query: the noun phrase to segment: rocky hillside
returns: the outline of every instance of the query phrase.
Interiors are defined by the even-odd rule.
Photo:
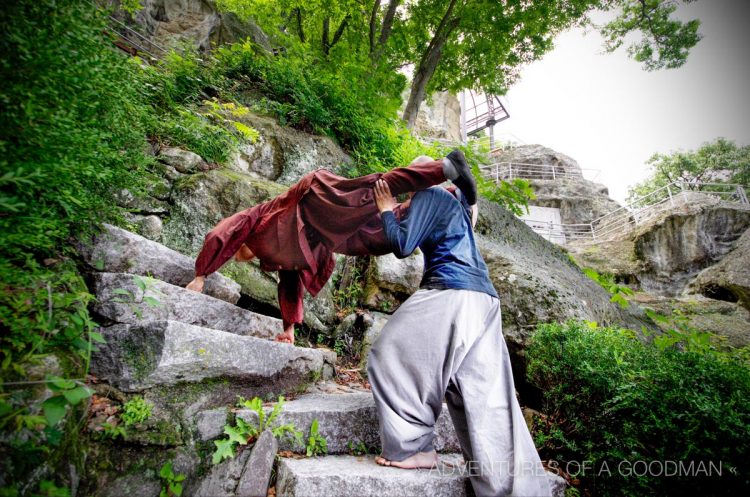
[[[679,203],[676,208],[665,210],[649,222],[617,239],[592,245],[571,246],[571,251],[581,265],[592,267],[603,273],[609,273],[638,291],[637,300],[668,315],[677,310],[688,318],[693,327],[725,336],[731,345],[742,346],[750,343],[750,309],[748,299],[750,284],[750,253],[747,248],[750,237],[750,206],[722,201],[715,197],[699,193],[689,193],[688,201]]]

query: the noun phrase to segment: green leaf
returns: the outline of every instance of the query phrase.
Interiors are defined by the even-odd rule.
[[[234,443],[230,440],[226,439],[224,440],[214,441],[214,443],[217,448],[212,457],[212,463],[217,464],[223,460],[234,457]]]
[[[182,484],[178,483],[174,483],[169,486],[170,490],[174,495],[178,497],[182,495],[183,489]]]
[[[90,333],[89,331],[89,336],[93,342],[99,343],[102,344],[106,344],[107,342],[106,340],[101,333],[91,331]]]
[[[119,288],[112,290],[111,294],[117,295],[121,295],[129,297],[132,297],[132,293],[129,291],[125,289],[122,288]]]
[[[229,440],[238,443],[242,445],[246,445],[248,441],[247,435],[239,428],[230,426],[225,426],[224,433],[229,436]]]
[[[81,386],[70,390],[66,390],[62,392],[66,400],[72,405],[76,405],[84,399],[89,397],[92,395],[93,391],[87,387]]]
[[[64,379],[56,376],[52,376],[48,378],[50,383],[48,385],[51,390],[56,391],[71,389],[75,387],[75,382],[72,380]]]
[[[138,287],[141,291],[145,292],[147,288],[147,284],[145,280],[139,276],[134,276],[133,280]]]
[[[168,461],[163,464],[163,465],[160,470],[159,475],[162,479],[170,479],[173,477],[172,462]]]
[[[56,395],[45,400],[42,405],[44,415],[49,426],[55,426],[65,415],[68,403],[64,396]]]
[[[160,301],[157,299],[153,297],[149,296],[145,296],[143,299],[143,302],[153,307],[158,307],[162,305]]]

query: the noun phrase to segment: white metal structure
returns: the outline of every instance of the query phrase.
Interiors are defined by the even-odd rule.
[[[567,170],[563,165],[545,164],[537,164],[513,162],[497,162],[490,165],[479,167],[485,177],[493,179],[497,182],[501,180],[506,180],[518,178],[527,179],[553,180],[565,178],[576,178],[581,179],[585,176],[592,181],[598,178],[600,170],[580,168],[577,170]]]
[[[600,217],[587,224],[563,224],[549,220],[543,220],[527,218],[523,221],[536,232],[553,242],[562,244],[581,239],[585,243],[594,243],[615,239],[629,232],[635,227],[643,224],[663,214],[695,201],[705,200],[707,196],[720,200],[739,204],[750,210],[750,203],[747,196],[746,187],[734,184],[702,183],[687,184],[683,182],[673,182],[646,195],[638,198],[624,206]]]

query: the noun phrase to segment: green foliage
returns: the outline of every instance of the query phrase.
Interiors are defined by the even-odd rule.
[[[69,405],[74,406],[92,395],[93,391],[86,386],[78,385],[74,380],[69,380],[54,376],[46,378],[48,379],[47,387],[56,394],[46,399],[42,404],[43,412],[48,426],[53,427],[58,424],[65,414]]]
[[[628,201],[632,202],[637,198],[648,194],[676,181],[684,182],[686,188],[692,188],[702,182],[715,183],[732,183],[744,185],[750,185],[750,145],[739,147],[734,142],[721,138],[713,142],[706,143],[694,151],[683,152],[679,151],[668,154],[653,154],[648,163],[653,170],[652,176],[629,189]],[[664,191],[650,198],[655,201],[667,197],[668,193]]]
[[[160,296],[164,296],[159,290],[153,287],[155,279],[150,277],[145,277],[137,275],[133,275],[133,281],[141,292],[138,298],[133,292],[123,288],[114,289],[112,293],[118,296],[111,298],[112,302],[127,304],[133,314],[140,319],[142,318],[144,304],[150,307],[158,307],[163,304],[155,297],[150,295],[146,295],[147,292]]]
[[[234,82],[234,91],[259,95],[254,105],[257,110],[269,113],[279,119],[281,124],[312,132],[330,135],[357,157],[357,174],[387,169],[399,164],[395,155],[400,136],[409,132],[395,130],[395,114],[404,80],[401,76],[370,74],[368,65],[355,58],[335,65],[329,65],[304,52],[292,52],[282,56],[270,57],[248,41],[221,48],[216,51],[217,60],[215,65],[221,76]],[[349,83],[354,80],[358,81],[357,86]]]
[[[123,427],[118,424],[114,423],[106,423],[106,422],[101,425],[102,430],[101,433],[101,439],[107,439],[114,440],[118,438],[124,439],[126,435],[126,431]]]
[[[125,426],[129,426],[142,423],[150,417],[152,413],[153,404],[147,401],[140,396],[136,396],[123,405],[123,411],[120,417]]]
[[[318,433],[319,425],[317,418],[312,420],[312,422],[308,439],[306,446],[306,453],[307,457],[313,457],[327,454],[328,450],[327,445],[327,440]]]
[[[358,455],[356,456],[366,455],[370,453],[368,448],[363,441],[359,441],[355,442],[350,439],[347,443],[347,447],[349,451],[352,455]]]
[[[158,497],[181,497],[183,490],[183,486],[181,482],[185,480],[185,475],[181,474],[176,474],[173,470],[171,461],[166,461],[159,471],[159,476],[162,481],[162,488]]]
[[[543,421],[537,424],[536,442],[541,445],[542,458],[555,459],[561,468],[571,468],[568,461],[590,461],[593,469],[574,476],[580,479],[582,488],[593,495],[675,495],[684,493],[710,495],[743,493],[749,468],[744,456],[750,448],[750,440],[746,435],[750,426],[750,369],[738,353],[724,353],[705,346],[702,338],[685,336],[681,343],[644,343],[634,332],[571,321],[565,324],[540,325],[533,335],[528,350],[528,380],[544,393]],[[627,474],[627,469],[636,461],[666,461],[722,464],[723,476],[696,473],[671,477]],[[610,472],[600,472],[606,463]]]
[[[601,32],[605,40],[605,49],[609,52],[613,52],[623,45],[631,33],[641,32],[641,41],[631,43],[627,49],[628,56],[643,64],[646,70],[680,68],[686,61],[690,49],[702,39],[698,31],[700,24],[699,20],[692,20],[684,23],[672,17],[677,8],[678,2],[661,0],[620,0],[622,9],[617,17],[602,27]],[[682,0],[682,3],[690,3],[695,0]]]
[[[274,46],[286,53],[302,54],[313,59],[315,64],[335,67],[356,59],[362,67],[369,67],[369,79],[396,74],[398,69],[408,65],[415,67],[410,95],[415,101],[407,104],[404,119],[413,124],[420,101],[434,90],[480,89],[493,94],[504,94],[517,79],[522,68],[552,49],[555,36],[573,26],[587,24],[587,14],[595,9],[613,10],[622,8],[619,17],[601,29],[607,41],[606,47],[612,52],[635,32],[642,34],[642,40],[634,44],[629,53],[649,69],[678,66],[684,62],[688,50],[699,41],[697,20],[684,23],[674,19],[675,4],[670,0],[537,0],[530,2],[519,0],[457,2],[453,0],[429,0],[372,2],[313,0],[219,0],[219,9],[232,12],[245,19],[252,18],[268,33]],[[352,78],[360,84],[368,79]]]
[[[346,315],[352,312],[360,306],[364,291],[364,287],[363,275],[359,267],[355,266],[351,270],[350,276],[348,279],[349,283],[345,286],[342,286],[342,281],[341,274],[338,273],[334,276],[332,284],[334,289],[332,292],[332,299],[337,312],[342,315]]]
[[[665,328],[664,333],[657,334],[643,327],[642,332],[645,337],[651,337],[653,345],[660,350],[675,348],[685,351],[703,354],[719,352],[723,350],[728,350],[732,351],[733,356],[750,364],[750,347],[734,349],[725,345],[726,337],[719,336],[708,332],[702,331],[690,325],[690,319],[678,309],[674,309],[669,317],[646,307],[645,312],[648,317]]]
[[[284,396],[279,397],[278,402],[274,403],[271,411],[268,415],[263,408],[263,401],[258,397],[248,400],[240,396],[236,406],[252,410],[258,416],[258,424],[255,426],[238,417],[235,421],[235,426],[226,425],[224,431],[226,438],[213,442],[217,448],[212,457],[213,464],[219,464],[222,460],[234,457],[236,445],[246,445],[266,430],[270,430],[275,438],[292,437],[298,445],[302,445],[302,432],[297,430],[295,426],[291,423],[280,425],[275,422],[283,408]]]
[[[610,301],[616,303],[623,309],[629,307],[630,303],[625,297],[630,296],[634,294],[633,290],[626,286],[615,283],[613,274],[600,274],[595,270],[591,268],[583,268],[583,272],[591,279],[596,282],[611,294]]]
[[[59,487],[52,481],[46,480],[42,480],[40,483],[38,492],[34,494],[34,497],[70,497],[72,492],[66,487]]]
[[[146,145],[144,121],[147,108],[139,98],[139,86],[134,75],[138,68],[122,56],[107,48],[108,41],[102,33],[106,25],[105,16],[88,4],[76,1],[23,0],[5,5],[0,14],[0,22],[11,30],[0,39],[0,52],[4,54],[0,64],[0,100],[4,104],[0,117],[0,209],[0,258],[17,261],[25,254],[49,255],[71,235],[90,228],[94,223],[118,215],[111,199],[113,193],[124,188],[138,189],[138,173],[147,162],[143,151]]]

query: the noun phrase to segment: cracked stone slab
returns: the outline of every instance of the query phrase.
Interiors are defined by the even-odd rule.
[[[97,298],[92,307],[94,312],[116,323],[137,324],[145,320],[171,320],[241,335],[268,338],[274,337],[283,330],[281,320],[249,311],[222,300],[154,279],[146,279],[146,288],[145,293],[136,283],[134,275],[125,273],[105,273],[95,273],[91,279],[92,290]]]
[[[326,438],[329,454],[349,453],[351,449],[349,445],[355,446],[362,442],[368,449],[380,448],[379,426],[373,398],[370,393],[346,393],[344,394],[309,394],[285,403],[283,410],[277,419],[279,424],[291,423],[307,437],[313,420],[318,419],[320,435]],[[436,450],[443,452],[458,452],[460,448],[447,408],[444,403],[443,410],[436,423],[435,432],[436,436],[434,442]],[[242,409],[235,414],[246,421],[256,423],[258,418],[252,410]],[[304,451],[303,447],[296,447],[292,440],[284,439],[280,442],[280,450]]]
[[[184,287],[194,278],[194,259],[189,257],[158,243],[126,230],[104,223],[104,231],[90,240],[82,240],[77,243],[78,250],[88,266],[97,271],[101,271],[147,275],[174,285]],[[214,273],[206,279],[204,290],[206,294],[233,304],[237,303],[240,297],[240,285],[218,273]]]
[[[100,330],[107,342],[92,354],[91,370],[94,375],[126,392],[142,391],[159,386],[171,386],[183,383],[196,383],[208,380],[221,380],[229,387],[252,386],[267,390],[271,388],[283,391],[296,388],[318,378],[326,378],[332,376],[335,353],[329,350],[304,348],[272,341],[234,334],[173,321],[148,321],[135,325],[116,325]]]

